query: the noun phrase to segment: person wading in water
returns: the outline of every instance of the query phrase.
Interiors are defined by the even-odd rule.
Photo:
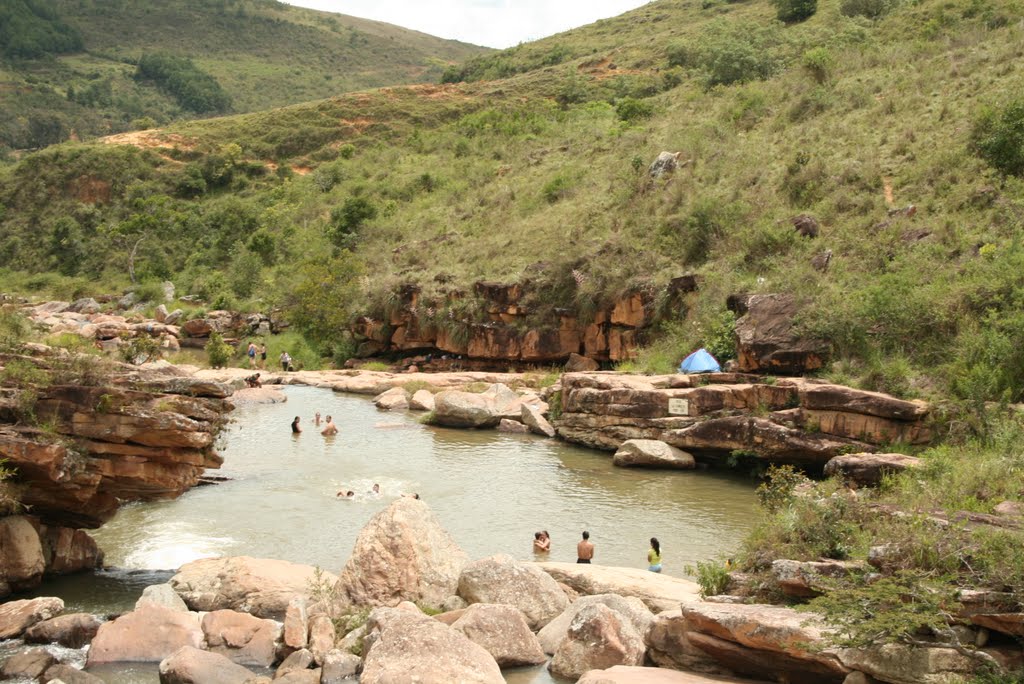
[[[578,558],[577,563],[590,564],[594,554],[594,544],[589,541],[590,536],[588,531],[582,531],[582,539],[577,546],[577,554]]]

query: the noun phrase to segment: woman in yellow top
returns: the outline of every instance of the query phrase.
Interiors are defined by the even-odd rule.
[[[651,547],[648,553],[649,570],[652,572],[659,573],[662,571],[661,559],[660,544],[657,538],[652,537],[650,540]]]

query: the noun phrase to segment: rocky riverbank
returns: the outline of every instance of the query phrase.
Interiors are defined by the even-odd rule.
[[[522,563],[502,554],[472,561],[461,551],[423,501],[401,498],[376,515],[361,532],[350,557],[338,575],[285,562],[241,557],[199,560],[182,567],[169,583],[147,588],[132,611],[112,619],[87,615],[62,615],[63,603],[54,597],[11,602],[0,606],[0,635],[29,643],[90,644],[84,673],[59,662],[49,651],[30,647],[0,665],[2,675],[90,683],[101,681],[87,672],[100,664],[159,662],[160,682],[283,682],[334,683],[357,678],[365,684],[389,682],[503,682],[502,669],[545,663],[556,677],[579,682],[777,682],[894,683],[940,682],[978,670],[978,661],[946,646],[843,648],[836,646],[818,615],[732,596],[700,598],[693,582],[629,569],[549,563]],[[1007,666],[1021,663],[1020,647],[996,646],[983,651]],[[1000,624],[990,604],[986,624]]]

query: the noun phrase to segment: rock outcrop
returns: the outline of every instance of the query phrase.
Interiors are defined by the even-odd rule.
[[[237,610],[261,618],[283,620],[289,604],[294,599],[308,596],[311,584],[318,580],[328,587],[333,586],[337,579],[334,575],[309,566],[271,559],[259,559],[242,556],[202,559],[186,564],[171,578],[170,583],[190,608],[198,611]]]
[[[160,684],[245,684],[254,678],[254,673],[222,655],[188,646],[178,649],[159,663]]]
[[[572,603],[566,610],[540,630],[537,636],[544,651],[549,654],[554,654],[566,636],[573,620],[580,611],[590,605],[601,604],[613,610],[628,621],[640,636],[647,634],[654,620],[654,615],[641,600],[635,597],[624,597],[614,593],[581,597]]]
[[[880,484],[885,475],[899,473],[911,468],[920,467],[922,463],[921,459],[903,454],[889,453],[883,454],[861,453],[840,455],[833,458],[824,466],[824,475],[839,477],[848,482],[861,486],[876,486]]]
[[[59,615],[64,610],[64,603],[61,599],[53,597],[40,597],[40,598],[12,601],[0,604],[0,640],[4,640],[19,637],[28,629],[34,625]]]
[[[472,562],[464,568],[458,581],[458,595],[471,604],[477,603],[498,604],[512,606],[524,614],[531,629],[538,630],[561,613],[569,604],[564,593],[552,578],[534,565],[520,562],[507,555],[500,554]]]
[[[582,595],[615,594],[624,597],[637,597],[653,612],[678,609],[681,604],[689,604],[699,601],[699,586],[693,581],[650,572],[644,569],[556,562],[542,562],[533,564],[548,574],[559,583],[566,585]]]
[[[607,668],[616,665],[638,666],[643,664],[646,648],[643,638],[626,618],[599,602],[583,607],[572,620],[566,635],[556,650],[549,668],[555,675],[576,680],[589,670]]]
[[[660,441],[652,440],[633,439],[625,442],[617,449],[613,457],[613,463],[618,466],[625,467],[645,467],[671,469],[692,469],[696,467],[696,463],[692,455]]]
[[[342,605],[360,607],[393,606],[403,601],[412,601],[418,604],[438,608],[450,596],[456,593],[460,574],[468,558],[443,528],[426,503],[416,499],[403,497],[398,499],[371,519],[359,534],[351,556],[340,575],[335,594]]]
[[[501,669],[545,663],[547,659],[538,639],[531,631],[522,613],[512,606],[487,604],[474,604],[465,609],[451,627],[488,651]]]
[[[559,437],[594,448],[615,451],[631,440],[656,440],[691,454],[697,462],[720,463],[738,454],[778,463],[789,463],[819,472],[831,458],[849,452],[872,453],[876,444],[899,439],[925,444],[931,437],[926,404],[800,378],[783,378],[768,384],[755,377],[726,373],[703,375],[636,376],[612,373],[572,373],[562,376],[561,414],[555,424]]]
[[[830,351],[828,343],[821,340],[805,338],[798,335],[794,323],[802,307],[794,296],[786,294],[757,294],[731,297],[729,303],[739,317],[735,326],[738,366],[742,372],[760,372],[783,375],[797,375],[820,369],[829,357]]]
[[[370,613],[364,645],[363,668],[360,680],[363,684],[386,684],[415,681],[424,684],[448,684],[453,681],[466,684],[504,684],[504,679],[494,658],[481,646],[471,641],[458,631],[418,612],[397,608],[379,608]]]
[[[204,636],[197,613],[187,613],[157,605],[146,605],[101,626],[89,649],[87,661],[88,665],[118,662],[160,662],[187,645],[197,649],[203,646]]]
[[[281,634],[281,625],[271,620],[258,618],[248,614],[230,610],[219,610],[204,614],[201,623],[202,630],[205,637],[207,650],[224,656],[238,664],[259,667],[270,667],[276,660],[276,646]]]

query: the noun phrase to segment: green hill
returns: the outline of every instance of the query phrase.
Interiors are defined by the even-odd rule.
[[[1024,397],[1022,181],[999,157],[1017,155],[1024,123],[1007,104],[1020,94],[1021,5],[1007,0],[923,0],[913,3],[823,0],[804,23],[780,24],[773,3],[663,0],[613,19],[466,63],[443,76],[468,83],[374,90],[266,112],[177,124],[159,133],[123,139],[135,146],[61,145],[30,156],[5,171],[0,196],[5,209],[0,256],[37,275],[7,272],[9,287],[87,291],[124,284],[131,236],[146,236],[137,256],[140,278],[166,278],[220,306],[259,299],[285,307],[324,351],[344,349],[342,325],[359,313],[387,320],[403,288],[420,287],[421,319],[452,328],[487,316],[472,286],[479,280],[524,284],[531,326],[554,327],[562,307],[587,317],[627,292],[642,292],[659,319],[639,365],[666,371],[687,350],[727,337],[732,320],[724,301],[734,292],[790,292],[808,304],[799,326],[832,342],[836,352],[829,376],[901,394],[1016,401]],[[670,305],[669,281],[691,272],[702,284],[681,309]],[[653,180],[646,168],[662,150],[680,152],[681,169]],[[802,237],[791,220],[808,213],[820,226],[817,238]]]
[[[74,136],[86,138],[215,113],[254,111],[331,96],[343,92],[387,85],[436,81],[449,64],[482,53],[485,49],[359,18],[304,9],[269,0],[10,0],[0,11],[0,146],[14,149],[43,146]],[[136,66],[143,57],[162,60],[165,70],[138,73]]]

